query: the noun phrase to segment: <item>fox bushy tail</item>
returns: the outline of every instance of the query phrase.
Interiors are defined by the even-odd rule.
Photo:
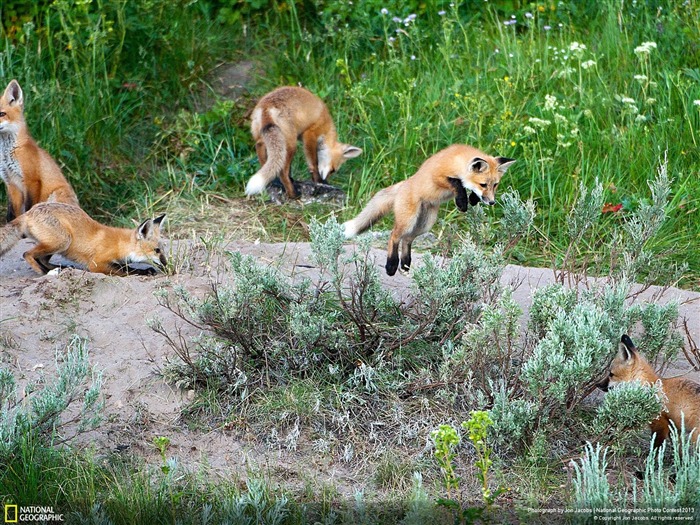
[[[267,158],[266,161],[259,171],[248,181],[245,192],[247,196],[261,193],[270,182],[275,179],[284,168],[286,163],[287,151],[285,138],[281,129],[275,123],[268,123],[263,128],[261,134],[261,138],[265,146]]]
[[[363,232],[392,210],[398,189],[402,182],[398,183],[383,189],[376,193],[359,215],[343,224],[345,236],[348,239]]]
[[[22,237],[22,229],[17,219],[0,228],[0,256],[2,256],[17,244]]]

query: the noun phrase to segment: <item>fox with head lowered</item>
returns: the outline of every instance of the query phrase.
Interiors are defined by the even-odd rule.
[[[298,139],[302,141],[307,162],[314,183],[323,183],[347,160],[358,156],[363,152],[360,148],[339,142],[336,129],[327,107],[321,99],[306,89],[294,86],[277,88],[263,97],[257,104],[252,113],[251,129],[261,169],[248,181],[245,192],[248,196],[261,193],[270,182],[279,177],[289,198],[294,200],[299,196],[291,177],[291,164],[296,151]]]

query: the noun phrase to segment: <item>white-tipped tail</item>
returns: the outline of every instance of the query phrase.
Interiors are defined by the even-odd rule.
[[[346,239],[350,239],[356,236],[358,232],[355,223],[355,219],[343,223],[344,235]]]
[[[273,123],[264,126],[261,133],[261,137],[264,144],[267,155],[267,159],[264,165],[260,169],[248,182],[246,186],[246,195],[252,195],[261,193],[269,183],[277,177],[285,167],[287,155],[285,139],[281,129]]]
[[[247,196],[258,194],[262,192],[266,188],[267,182],[260,172],[258,172],[249,180],[246,186],[245,192]]]

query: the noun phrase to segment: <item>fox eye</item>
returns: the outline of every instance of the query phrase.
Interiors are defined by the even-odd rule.
[[[486,188],[487,186],[487,184],[485,183],[480,183],[480,185],[482,188]]]
[[[614,373],[612,372],[610,372],[609,375],[610,378],[614,377]]]
[[[160,248],[155,248],[155,250],[154,250],[156,254],[160,254],[161,252]]]
[[[4,117],[6,116],[6,112],[4,112],[0,111],[0,117]]]

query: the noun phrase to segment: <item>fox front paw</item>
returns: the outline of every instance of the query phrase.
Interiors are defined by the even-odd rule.
[[[392,258],[387,259],[387,262],[385,266],[386,272],[389,276],[391,276],[395,275],[399,265],[399,261],[398,257],[394,258],[396,259]]]

